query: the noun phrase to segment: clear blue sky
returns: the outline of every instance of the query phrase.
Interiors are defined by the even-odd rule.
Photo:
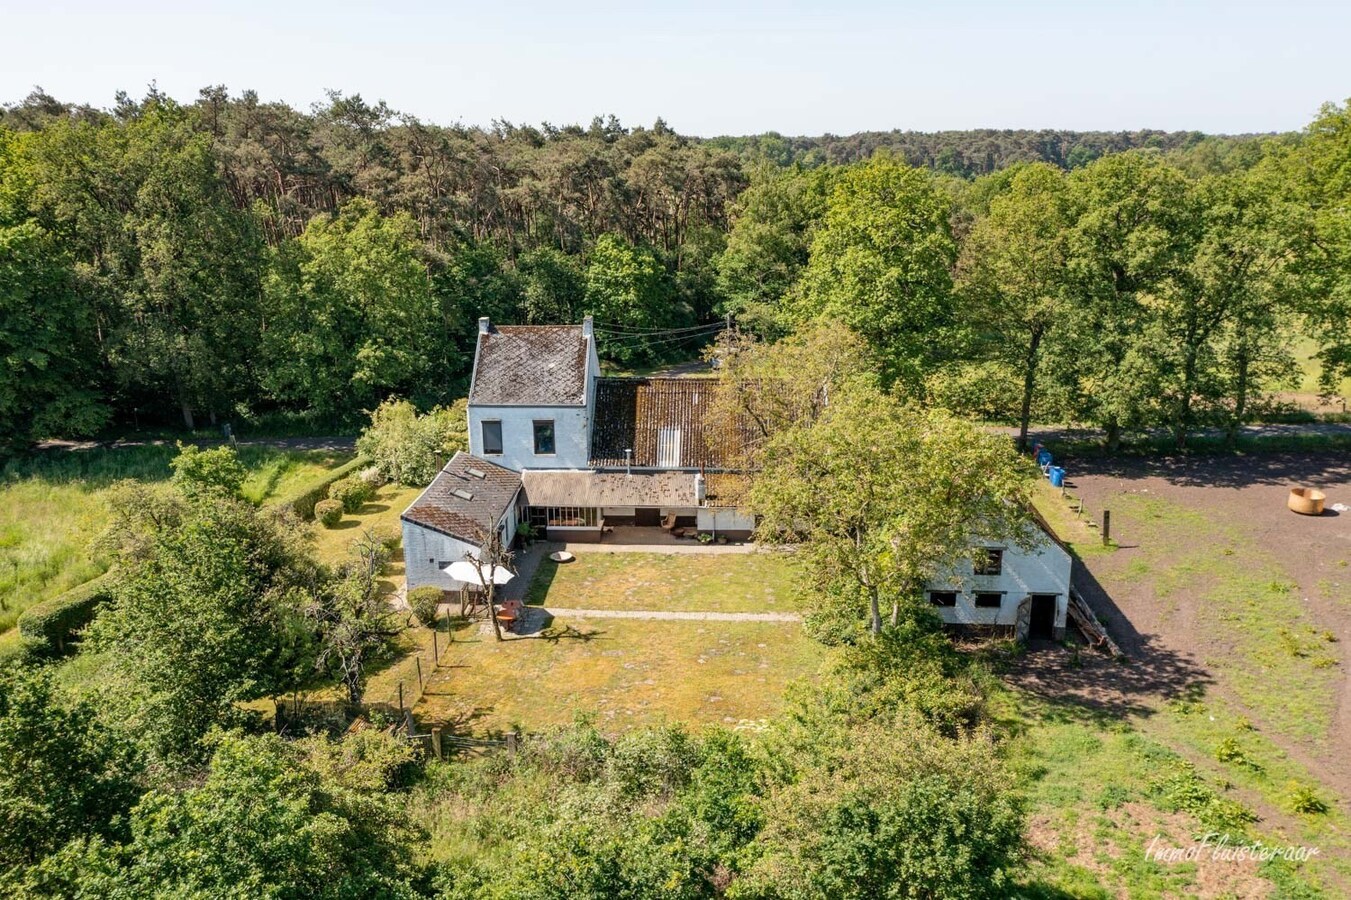
[[[384,11],[372,3],[240,0],[224,3],[86,0],[0,0],[0,102],[16,102],[37,84],[62,99],[108,106],[119,88],[139,96],[151,81],[179,100],[192,100],[201,86],[220,83],[306,108],[333,88],[379,100],[431,122],[586,123],[595,114],[615,113],[628,124],[649,124],[659,115],[681,132],[700,135],[757,133],[814,134],[897,128],[927,130],[966,128],[1183,129],[1223,132],[1290,130],[1306,125],[1322,102],[1351,97],[1351,2],[1179,0],[1175,2],[929,2],[619,3],[391,2]]]

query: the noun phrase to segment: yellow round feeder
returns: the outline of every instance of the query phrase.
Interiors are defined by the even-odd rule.
[[[1312,516],[1318,516],[1323,513],[1326,496],[1323,492],[1313,488],[1297,487],[1290,490],[1287,503],[1289,509],[1298,514]]]

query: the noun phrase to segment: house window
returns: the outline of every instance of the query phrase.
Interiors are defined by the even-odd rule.
[[[933,591],[929,593],[930,603],[935,606],[942,607],[954,607],[956,604],[957,592],[945,591]]]
[[[657,443],[657,466],[664,468],[676,468],[680,466],[681,454],[681,429],[674,427],[664,427],[659,429]]]
[[[974,596],[975,606],[979,608],[999,608],[1002,606],[1003,594],[1000,592],[977,592]]]
[[[593,507],[535,507],[531,506],[528,513],[529,522],[535,530],[551,527],[597,527],[600,523],[599,509]]]
[[[499,455],[503,453],[502,423],[498,420],[486,420],[481,423],[483,454],[488,455]]]
[[[1003,549],[987,549],[984,562],[976,564],[974,571],[976,575],[1000,575],[1002,572]]]
[[[535,420],[533,424],[534,436],[534,451],[536,455],[550,455],[555,453],[554,420]]]

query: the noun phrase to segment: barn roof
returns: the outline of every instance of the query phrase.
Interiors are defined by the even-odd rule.
[[[527,470],[522,476],[527,504],[534,506],[603,507],[657,506],[662,507],[694,507],[699,505],[694,472],[597,472],[574,470]]]
[[[727,427],[716,426],[707,414],[719,381],[714,378],[679,377],[675,378],[602,378],[597,381],[591,451],[592,466],[613,468],[627,465],[650,468],[676,468],[739,469],[751,432],[744,424]],[[632,449],[632,460],[626,460],[625,449]]]
[[[460,451],[443,468],[428,487],[401,516],[403,520],[469,543],[479,544],[484,532],[491,533],[502,516],[512,504],[521,485],[521,477],[518,473]]]
[[[588,362],[587,340],[582,326],[487,326],[479,335],[474,371],[468,400],[470,405],[495,406],[583,406],[586,400],[586,378]]]

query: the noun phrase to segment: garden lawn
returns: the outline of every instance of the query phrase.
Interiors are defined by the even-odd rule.
[[[474,623],[460,628],[415,711],[423,724],[441,723],[461,733],[483,734],[515,729],[529,731],[572,721],[578,713],[593,714],[602,731],[621,731],[635,726],[666,722],[752,727],[782,710],[784,689],[791,680],[816,674],[828,651],[805,636],[797,623],[555,619],[543,636],[496,642],[489,627]]]
[[[91,551],[90,546],[109,521],[105,498],[109,487],[118,480],[129,479],[154,483],[166,481],[170,474],[169,461],[178,452],[174,446],[158,445],[107,449],[49,451],[9,463],[0,474],[0,636],[14,627],[20,612],[32,604],[57,595],[105,571],[108,562]],[[240,458],[250,472],[243,489],[250,500],[261,503],[297,492],[351,457],[347,454],[318,451],[291,451],[252,446],[240,449]]]
[[[528,604],[580,609],[734,612],[798,612],[804,588],[801,571],[790,554],[770,551],[741,554],[669,554],[581,552],[572,563],[558,564],[544,558],[526,596]]]

